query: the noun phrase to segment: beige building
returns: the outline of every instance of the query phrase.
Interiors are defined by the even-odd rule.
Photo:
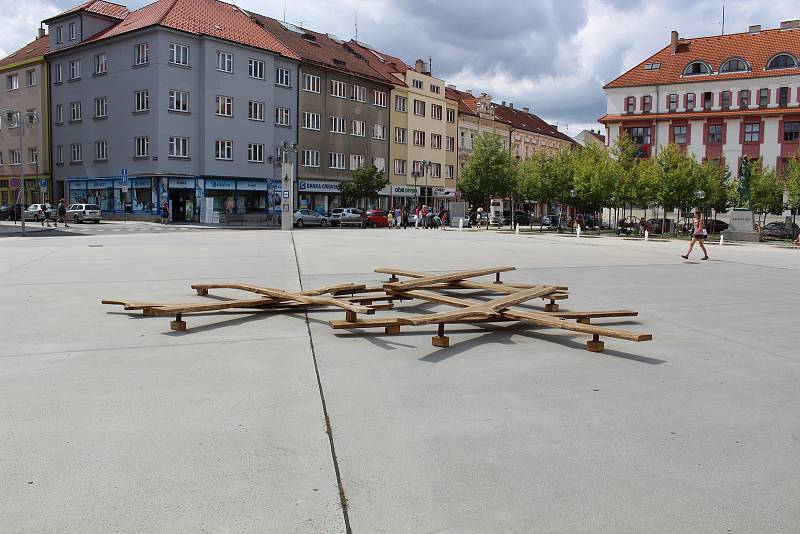
[[[39,118],[38,123],[26,127],[21,150],[17,128],[7,123],[4,118],[0,124],[0,205],[18,201],[16,183],[22,171],[25,177],[25,205],[45,200],[53,201],[47,192],[52,191],[49,142],[50,135],[48,70],[44,56],[49,51],[49,38],[41,29],[39,37],[19,50],[0,60],[0,110],[9,109],[22,112],[35,111]]]

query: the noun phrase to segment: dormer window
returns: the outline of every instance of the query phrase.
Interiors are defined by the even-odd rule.
[[[69,26],[69,40],[75,40],[76,38],[76,27],[75,23],[70,23]]]
[[[748,64],[743,60],[739,58],[732,58],[723,63],[720,69],[720,73],[746,72],[750,70]]]
[[[794,68],[797,66],[797,62],[795,58],[788,54],[779,54],[770,60],[767,66],[767,70],[778,69],[790,68]]]
[[[684,71],[684,76],[708,75],[711,74],[711,69],[707,64],[703,62],[698,61],[689,64]]]

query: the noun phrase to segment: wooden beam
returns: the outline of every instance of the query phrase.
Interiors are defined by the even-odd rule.
[[[454,282],[470,278],[478,277],[503,272],[515,271],[515,267],[496,267],[494,268],[480,269],[467,271],[453,272],[441,275],[432,275],[421,278],[399,282],[388,283],[384,284],[384,288],[396,290],[414,289],[420,287],[432,284],[446,282]],[[378,270],[375,272],[380,272],[383,270]]]
[[[514,310],[506,310],[499,313],[504,317],[532,323],[541,326],[578,332],[581,333],[621,339],[638,342],[648,341],[652,340],[652,334],[633,332],[608,328],[594,325],[588,325],[568,322],[563,319],[553,317],[548,314],[542,313],[522,312]]]

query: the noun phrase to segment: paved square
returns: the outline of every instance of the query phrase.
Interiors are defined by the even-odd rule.
[[[315,230],[299,231],[193,231],[0,239],[3,339],[0,349],[0,449],[0,532],[84,531],[339,532],[346,529],[319,387],[321,382],[352,532],[797,532],[800,528],[800,357],[796,346],[800,252],[765,246],[711,246],[711,262],[681,260],[685,244],[480,232]],[[564,309],[630,308],[641,312],[637,321],[597,321],[654,333],[653,342],[637,344],[608,338],[603,355],[585,351],[586,335],[499,324],[490,330],[466,325],[449,329],[450,349],[431,348],[432,327],[410,328],[397,336],[332,331],[326,323],[341,311],[288,316],[260,313],[188,316],[189,333],[169,332],[169,319],[130,316],[99,304],[101,297],[193,301],[190,283],[236,281],[297,290],[339,282],[384,280],[373,268],[393,267],[430,271],[462,270],[492,265],[517,265],[504,279],[569,285],[572,294]]]

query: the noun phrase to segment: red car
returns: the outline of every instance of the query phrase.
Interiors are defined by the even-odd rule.
[[[364,216],[364,226],[374,228],[383,228],[388,227],[388,217],[387,212],[379,210],[367,210]]]

